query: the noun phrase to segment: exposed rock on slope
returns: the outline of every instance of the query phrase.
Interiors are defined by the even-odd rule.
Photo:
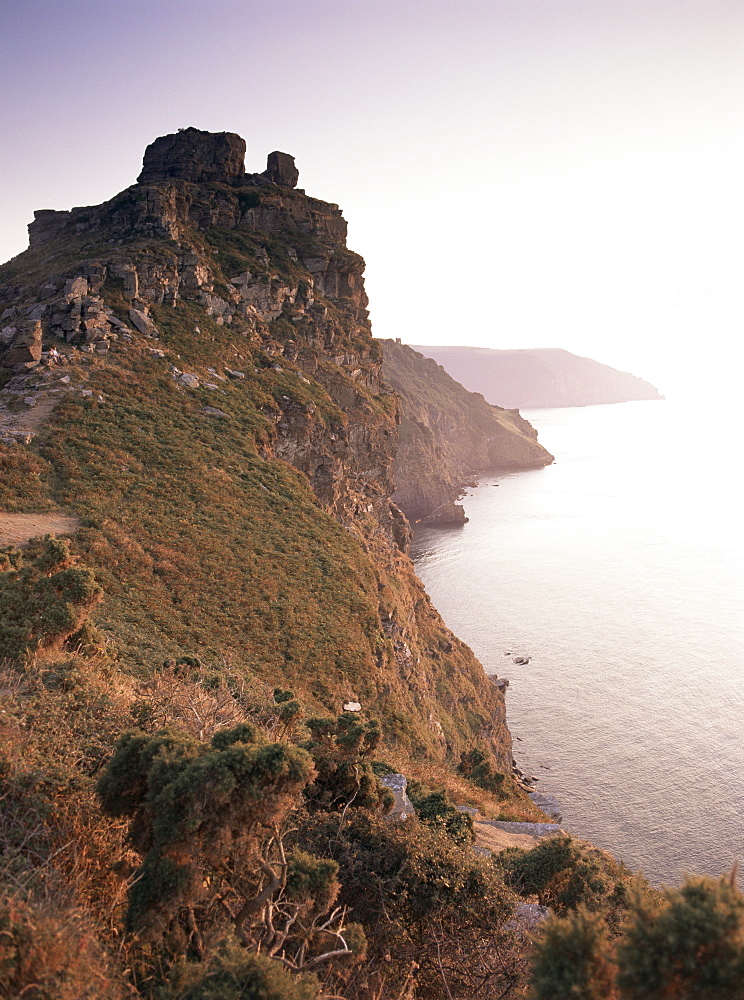
[[[504,350],[460,346],[434,347],[416,345],[415,349],[442,365],[450,375],[470,390],[482,393],[490,402],[503,406],[524,409],[581,406],[587,405],[662,398],[656,388],[646,381],[587,358],[580,357],[562,349]]]
[[[504,771],[512,764],[503,700],[467,647],[448,632],[413,573],[406,551],[410,529],[392,497],[398,404],[381,381],[381,347],[371,336],[363,279],[364,261],[345,246],[346,224],[338,207],[304,195],[289,154],[273,153],[265,174],[243,174],[241,137],[188,129],[148,146],[140,181],[101,206],[35,213],[29,250],[0,268],[0,327],[42,324],[42,359],[19,362],[7,354],[1,401],[11,422],[30,400],[42,400],[54,412],[29,443],[0,445],[0,459],[11,473],[0,486],[4,509],[25,513],[57,506],[84,520],[73,541],[77,552],[95,570],[107,595],[96,613],[97,623],[118,647],[121,668],[147,675],[166,658],[191,653],[215,670],[226,661],[249,681],[293,686],[309,705],[331,709],[350,699],[379,714],[391,742],[411,751],[439,755],[485,740]],[[61,369],[50,358],[51,346],[61,352]],[[21,346],[11,334],[8,350]]]
[[[393,498],[411,519],[427,518],[441,508],[448,509],[464,485],[475,474],[509,469],[540,468],[554,459],[537,441],[537,432],[517,413],[487,403],[481,394],[467,391],[438,364],[410,347],[384,339],[383,377],[401,396],[401,417],[398,452],[394,465],[395,491]]]

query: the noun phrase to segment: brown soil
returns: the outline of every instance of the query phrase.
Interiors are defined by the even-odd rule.
[[[480,823],[476,820],[474,824],[474,831],[476,835],[476,846],[498,853],[510,847],[516,847],[524,849],[530,849],[536,846],[540,838],[531,835],[506,832],[484,823]]]
[[[48,534],[68,534],[75,531],[79,526],[79,519],[61,514],[37,513],[6,513],[0,512],[0,546],[17,545],[24,545],[32,538]]]

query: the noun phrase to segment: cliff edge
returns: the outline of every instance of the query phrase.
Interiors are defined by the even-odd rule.
[[[410,347],[391,340],[383,340],[383,378],[400,396],[399,445],[393,468],[395,485],[394,500],[412,521],[436,516],[439,509],[448,509],[475,475],[510,470],[542,467],[553,462],[553,456],[538,443],[536,430],[515,411],[488,404],[481,394],[468,391],[447,373],[441,365]]]

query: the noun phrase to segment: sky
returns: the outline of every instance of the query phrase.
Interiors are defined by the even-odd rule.
[[[7,260],[27,247],[26,227],[36,209],[101,203],[135,181],[148,142],[186,126],[240,133],[247,141],[246,169],[259,172],[275,148],[294,154],[307,193],[340,204],[349,223],[349,246],[364,256],[374,334],[414,344],[455,344],[503,348],[560,347],[647,378],[668,394],[738,384],[743,359],[741,346],[744,209],[744,4],[739,0],[0,0],[0,259]]]

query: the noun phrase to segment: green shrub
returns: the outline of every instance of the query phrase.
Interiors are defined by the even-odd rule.
[[[582,904],[592,911],[611,905],[623,906],[626,898],[624,884],[630,877],[614,860],[596,850],[579,845],[569,836],[560,836],[546,839],[530,850],[511,848],[498,855],[496,863],[503,869],[507,883],[522,895],[537,895],[541,903],[551,907],[559,914]]]
[[[706,878],[690,878],[680,890],[668,892],[664,904],[656,905],[640,898],[635,899],[633,916],[617,949],[619,971],[617,979],[623,1000],[654,1000],[659,997],[681,1000],[740,1000],[744,995],[744,896],[729,883]]]
[[[607,1000],[611,995],[613,970],[609,957],[609,944],[606,925],[600,916],[581,907],[563,918],[554,918],[548,921],[538,939],[532,961],[530,1000],[601,1000]]]
[[[471,749],[462,753],[458,771],[466,778],[485,790],[497,795],[502,789],[505,778],[504,774],[496,770],[485,752],[478,749]]]
[[[185,964],[176,969],[171,986],[162,995],[162,1000],[240,1000],[316,1000],[319,995],[318,979],[310,973],[299,979],[283,968],[279,962],[262,955],[251,954],[234,944],[226,946],[210,963]]]
[[[472,844],[475,840],[472,817],[466,812],[458,810],[451,802],[446,792],[440,791],[427,793],[417,792],[409,786],[408,795],[416,809],[419,820],[430,825],[441,828],[457,843],[465,845]]]
[[[221,730],[207,746],[181,733],[165,731],[156,734],[130,733],[120,739],[115,753],[97,786],[102,808],[113,816],[130,816],[130,840],[145,859],[129,896],[128,924],[131,929],[146,929],[157,935],[163,932],[182,906],[191,906],[202,896],[204,868],[218,866],[229,856],[237,872],[252,860],[269,828],[278,827],[295,805],[300,792],[313,773],[311,759],[304,750],[285,744],[258,743],[255,727],[243,723],[230,730]]]
[[[306,798],[310,809],[337,810],[351,804],[355,809],[363,808],[383,813],[390,811],[395,801],[391,791],[384,787],[374,772],[369,758],[380,742],[381,730],[377,720],[363,721],[356,713],[346,712],[336,718],[326,717],[311,717],[304,721],[311,734],[311,739],[302,745],[313,757],[317,773],[314,782],[306,788]]]
[[[90,569],[75,564],[67,541],[47,535],[42,539],[34,539],[23,551],[10,547],[0,549],[0,647],[4,655],[14,660],[23,660],[39,648],[55,648],[82,631],[85,620],[104,595]]]
[[[397,996],[414,961],[417,969],[417,996],[429,998],[447,996],[439,963],[443,961],[449,970],[448,987],[456,995],[458,981],[470,974],[462,961],[482,963],[485,969],[499,965],[493,942],[513,910],[515,897],[491,861],[454,842],[444,831],[413,820],[400,824],[355,809],[341,825],[337,816],[316,814],[308,818],[298,834],[304,848],[316,854],[325,854],[338,864],[339,904],[348,907],[350,919],[361,923],[368,940],[369,958],[390,977],[390,995]]]

